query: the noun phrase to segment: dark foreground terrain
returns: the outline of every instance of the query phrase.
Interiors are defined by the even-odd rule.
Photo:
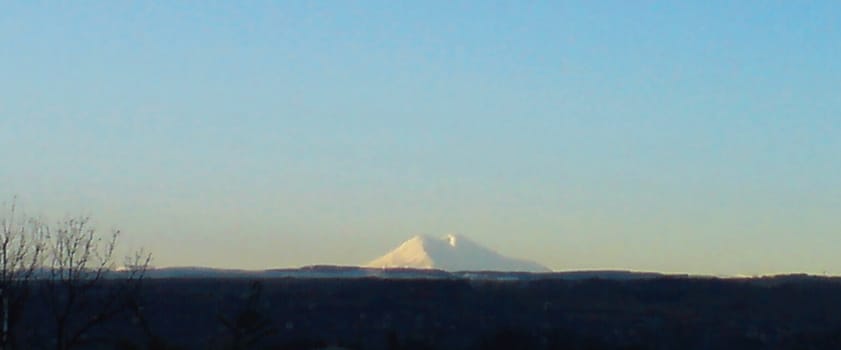
[[[807,277],[737,280],[666,277],[636,280],[574,280],[488,281],[455,280],[311,279],[280,278],[257,281],[246,279],[154,279],[145,281],[141,294],[110,320],[85,333],[83,348],[100,349],[316,349],[331,346],[352,349],[841,349],[841,284],[837,280]],[[33,294],[21,325],[14,331],[18,348],[50,348],[51,328],[46,308]]]

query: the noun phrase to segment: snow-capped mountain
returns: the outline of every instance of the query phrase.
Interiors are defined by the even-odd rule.
[[[535,262],[507,257],[480,245],[462,236],[456,235],[448,235],[441,238],[420,235],[411,238],[389,253],[365,265],[366,267],[379,268],[401,268],[438,269],[448,271],[509,271],[532,272],[550,272],[551,270]]]

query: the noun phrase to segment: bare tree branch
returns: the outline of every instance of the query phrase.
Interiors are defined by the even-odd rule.
[[[18,211],[17,198],[13,198],[10,204],[4,205],[0,214],[0,349],[5,350],[11,348],[14,342],[12,338],[13,330],[21,316],[21,311],[30,291],[30,283],[36,271],[41,265],[45,250],[46,228],[36,220],[27,218]]]
[[[130,311],[127,303],[138,293],[142,280],[151,261],[151,254],[141,250],[126,258],[126,268],[120,271],[116,270],[114,255],[121,231],[115,230],[103,238],[94,227],[88,217],[68,218],[59,223],[48,238],[49,244],[49,275],[44,284],[44,292],[55,326],[54,342],[56,350],[65,350],[80,347],[90,331],[124,312]]]

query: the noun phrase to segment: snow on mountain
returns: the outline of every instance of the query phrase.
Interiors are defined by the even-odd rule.
[[[365,267],[382,268],[403,268],[436,269],[448,271],[508,271],[531,272],[550,272],[551,270],[535,262],[507,257],[480,245],[462,236],[456,235],[448,235],[441,238],[420,235],[411,238],[389,253],[365,265]]]

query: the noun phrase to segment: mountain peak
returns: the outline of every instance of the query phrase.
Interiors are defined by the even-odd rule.
[[[454,235],[450,234],[451,235],[447,235],[446,238],[450,246],[455,247],[456,247],[457,239],[458,238]]]
[[[438,269],[450,271],[514,271],[537,272],[549,272],[549,269],[535,262],[507,257],[480,245],[463,236],[454,234],[449,234],[443,237],[437,238],[426,235],[417,235],[404,242],[392,251],[365,265],[366,267],[387,268],[405,268]]]

